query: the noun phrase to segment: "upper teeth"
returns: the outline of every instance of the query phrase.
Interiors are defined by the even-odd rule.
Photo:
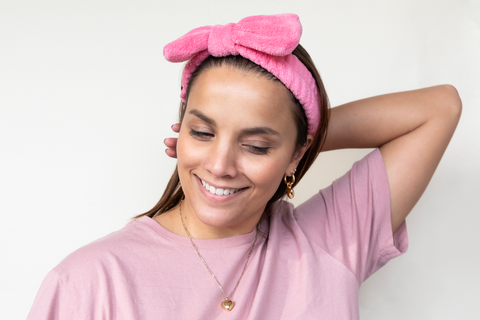
[[[212,194],[221,195],[227,195],[232,194],[238,191],[240,189],[228,189],[216,188],[212,186],[211,186],[203,180],[201,180],[202,184],[205,188],[208,191]]]

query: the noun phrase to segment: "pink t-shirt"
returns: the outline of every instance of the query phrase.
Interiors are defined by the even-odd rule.
[[[349,172],[296,209],[288,202],[282,202],[270,220],[262,224],[261,228],[270,230],[268,240],[259,235],[243,278],[232,298],[236,305],[229,313],[220,307],[223,298],[218,285],[208,272],[187,238],[171,233],[151,218],[145,217],[130,222],[122,229],[79,249],[67,257],[46,276],[38,293],[28,319],[229,319],[359,319],[358,293],[361,283],[391,259],[406,251],[408,244],[405,222],[392,236],[390,213],[389,185],[382,157],[378,149],[355,164]],[[195,244],[229,295],[238,280],[255,236],[255,232],[225,239],[196,239]]]

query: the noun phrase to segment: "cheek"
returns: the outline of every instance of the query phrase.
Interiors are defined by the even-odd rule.
[[[185,194],[190,194],[191,187],[193,189],[194,182],[190,174],[191,170],[197,168],[201,162],[197,154],[199,149],[192,148],[191,143],[188,142],[188,139],[182,139],[181,135],[179,135],[179,139],[177,141],[177,168],[180,181],[183,190]]]
[[[277,189],[283,178],[284,171],[287,164],[280,159],[270,159],[267,161],[261,161],[249,162],[249,169],[244,172],[248,172],[249,177],[259,191],[268,195],[269,199],[274,194]]]
[[[289,156],[287,150],[278,154],[270,156],[254,156],[249,154],[245,154],[243,150],[237,150],[236,155],[235,164],[240,174],[245,177],[238,176],[234,178],[243,180],[246,178],[252,182],[257,192],[269,198],[274,194],[282,180],[285,169],[288,165],[288,160],[291,156]],[[180,178],[187,178],[189,171],[193,169],[203,169],[203,165],[209,155],[209,149],[198,144],[198,142],[187,133],[181,132],[177,142],[177,165],[179,172]]]
[[[204,157],[204,150],[193,143],[193,141],[188,134],[180,133],[177,142],[177,163],[178,167],[189,167],[197,165],[201,162]]]

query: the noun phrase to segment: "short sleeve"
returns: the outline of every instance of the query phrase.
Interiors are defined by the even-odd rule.
[[[92,260],[93,256],[100,252],[87,245],[66,257],[62,262],[48,273],[43,281],[37,294],[27,320],[60,320],[67,319],[72,320],[95,319],[107,319],[114,318],[111,312],[117,304],[114,298],[114,283],[107,275],[107,270],[111,272],[114,269],[103,260]],[[105,252],[102,257],[108,257],[108,253]]]
[[[355,163],[350,171],[294,210],[297,222],[307,235],[311,241],[317,244],[330,255],[341,263],[353,273],[360,284],[384,265],[391,259],[405,252],[408,247],[408,239],[405,221],[392,235],[390,200],[390,193],[387,172],[380,151],[376,149],[363,159]]]
[[[37,294],[29,314],[26,320],[49,320],[64,319],[72,316],[69,310],[64,309],[72,305],[72,301],[69,301],[72,297],[67,293],[59,276],[55,270],[51,270],[47,275],[43,281]]]

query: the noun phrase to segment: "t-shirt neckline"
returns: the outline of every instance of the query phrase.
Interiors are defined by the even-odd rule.
[[[217,239],[199,239],[193,238],[195,245],[199,248],[213,248],[232,247],[245,245],[249,244],[250,246],[254,240],[255,236],[256,230],[253,230],[252,232],[242,235],[225,238]],[[143,216],[135,220],[138,222],[144,224],[161,236],[166,239],[170,241],[181,245],[188,246],[192,246],[189,238],[178,235],[172,232],[164,227],[155,220],[147,216]],[[257,244],[263,238],[260,233],[257,237]]]

